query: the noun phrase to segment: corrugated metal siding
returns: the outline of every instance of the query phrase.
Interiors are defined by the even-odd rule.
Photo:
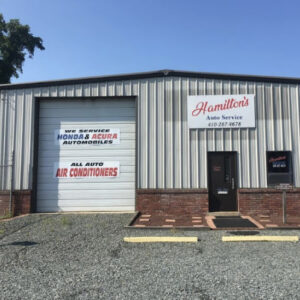
[[[14,189],[27,189],[32,188],[34,97],[53,97],[114,96],[138,96],[137,141],[137,188],[207,188],[207,151],[238,151],[238,161],[239,187],[267,188],[266,159],[266,150],[293,150],[294,181],[296,186],[300,188],[300,168],[299,129],[300,123],[299,86],[294,84],[260,83],[219,80],[171,77],[127,81],[120,81],[95,84],[83,84],[64,86],[5,91],[1,91],[0,112],[1,116],[0,121],[1,128],[0,135],[0,165],[9,164],[11,151],[15,148]],[[187,95],[256,93],[256,129],[194,129],[189,131],[187,127]],[[1,168],[0,173],[0,189],[8,189],[10,180],[8,168]]]

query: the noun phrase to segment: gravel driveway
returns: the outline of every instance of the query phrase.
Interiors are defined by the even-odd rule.
[[[300,243],[221,243],[221,236],[230,233],[223,231],[193,231],[125,229],[123,226],[132,218],[132,214],[47,215],[36,214],[6,222],[0,222],[0,299],[183,299],[300,299]],[[122,240],[124,236],[138,236],[141,235],[199,236],[200,241],[196,244],[125,244]],[[263,231],[259,234],[299,235],[300,231]]]

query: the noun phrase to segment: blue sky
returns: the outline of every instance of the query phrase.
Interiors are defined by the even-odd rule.
[[[24,65],[23,72],[18,79],[12,79],[12,82],[22,82],[136,72],[164,69],[189,70],[194,71],[300,77],[300,1],[256,0],[205,0],[151,0],[53,0],[49,1],[35,0],[0,0],[0,9],[5,19],[18,18],[24,24],[30,25],[32,33],[43,38],[46,51],[37,51],[33,59],[27,59]]]

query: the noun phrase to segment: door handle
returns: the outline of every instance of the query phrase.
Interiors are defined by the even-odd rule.
[[[234,177],[233,179],[232,177],[232,189],[236,188],[235,187]]]

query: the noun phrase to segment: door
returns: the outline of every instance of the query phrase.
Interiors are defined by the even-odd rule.
[[[37,194],[37,212],[72,211],[135,211],[135,145],[136,111],[134,99],[110,99],[83,100],[40,100],[38,163]]]
[[[211,212],[218,211],[237,211],[236,192],[236,152],[209,152],[208,155],[208,168],[209,190],[209,209]]]

